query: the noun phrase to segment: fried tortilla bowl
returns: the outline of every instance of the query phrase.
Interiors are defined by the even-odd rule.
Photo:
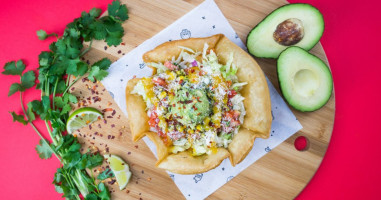
[[[156,144],[158,160],[156,166],[174,173],[183,174],[193,174],[206,172],[218,166],[225,158],[229,157],[231,164],[234,166],[242,161],[250,151],[253,146],[255,138],[269,138],[272,119],[270,98],[268,86],[263,72],[255,60],[247,53],[222,34],[218,34],[210,37],[202,38],[193,38],[168,42],[162,44],[142,56],[145,63],[163,63],[174,56],[178,57],[182,49],[177,46],[189,47],[195,51],[202,51],[205,43],[209,44],[209,49],[213,49],[216,53],[221,64],[226,64],[230,54],[233,53],[233,62],[238,68],[237,76],[239,81],[248,83],[240,92],[245,99],[244,104],[246,111],[244,122],[238,132],[233,138],[227,149],[222,147],[218,148],[216,153],[206,154],[199,156],[193,156],[190,150],[174,154],[170,153],[169,149],[155,132],[150,131],[146,109],[146,105],[142,97],[137,94],[130,94],[140,79],[131,79],[128,83],[126,89],[126,101],[133,141],[137,141],[146,136]],[[156,74],[156,69],[150,66],[153,70],[153,74]]]

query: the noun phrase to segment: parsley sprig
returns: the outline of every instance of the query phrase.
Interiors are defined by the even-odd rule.
[[[70,103],[77,103],[77,97],[69,92],[69,88],[80,78],[87,74],[89,80],[94,81],[101,80],[108,75],[107,70],[111,64],[110,59],[104,58],[90,66],[80,58],[90,50],[93,40],[105,40],[109,46],[121,44],[124,31],[121,23],[128,19],[128,11],[126,5],[122,5],[117,1],[113,1],[108,7],[108,16],[99,17],[101,13],[100,9],[94,8],[88,12],[82,12],[81,16],[67,25],[61,37],[54,33],[48,34],[43,30],[36,31],[40,41],[55,35],[56,40],[50,44],[49,51],[40,52],[39,58],[38,77],[32,69],[24,73],[26,67],[22,60],[12,61],[5,64],[2,74],[7,75],[15,75],[20,77],[20,82],[14,83],[10,86],[8,97],[19,91],[22,114],[18,114],[14,111],[10,112],[14,121],[20,122],[25,125],[30,124],[41,139],[36,148],[40,158],[49,159],[54,154],[62,164],[57,170],[54,177],[53,183],[57,192],[62,193],[64,198],[71,199],[80,199],[80,194],[87,200],[110,200],[110,193],[104,183],[95,180],[94,176],[87,173],[86,169],[92,169],[103,163],[103,156],[98,153],[87,152],[83,154],[80,152],[81,146],[76,137],[66,133],[66,124],[71,107]],[[41,99],[29,102],[26,109],[23,102],[23,91],[33,87],[41,91]],[[44,121],[51,141],[44,137],[34,124],[37,117]],[[113,175],[104,173],[99,176],[100,180]],[[85,48],[82,42],[90,42],[89,47]],[[72,77],[78,77],[73,80],[69,80]],[[39,83],[35,84],[37,78]]]

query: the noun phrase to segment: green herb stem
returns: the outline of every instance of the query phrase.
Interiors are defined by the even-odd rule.
[[[52,98],[53,98],[52,101],[53,99],[52,104],[53,111],[55,108],[55,103],[54,98],[55,96],[58,83],[58,80],[60,79],[57,78],[54,86]]]
[[[44,142],[48,147],[49,145],[49,148],[60,162],[62,163],[62,160],[61,159],[52,148],[45,138],[44,138],[40,132],[35,126],[31,120],[29,123],[35,131]],[[27,119],[28,122],[29,120],[29,118],[27,114],[23,103],[22,92],[20,92],[20,101],[22,109],[22,110],[24,114]]]
[[[80,77],[78,77],[71,83],[70,84],[65,90],[62,95],[63,96],[66,94],[69,89],[70,88],[72,88],[70,87],[78,81]]]
[[[80,54],[80,58],[81,57],[85,54],[90,50],[92,46],[93,40],[91,40],[88,48],[87,48]]]

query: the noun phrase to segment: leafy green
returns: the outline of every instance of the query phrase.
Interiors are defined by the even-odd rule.
[[[103,70],[107,70],[110,66],[111,65],[111,61],[107,58],[104,58],[100,60],[93,64],[92,67],[98,66],[99,68]]]
[[[107,168],[109,169],[104,170],[103,172],[98,175],[97,179],[100,180],[104,180],[108,178],[114,177],[115,176],[111,169]]]
[[[30,102],[27,104],[28,108],[27,110],[26,110],[28,118],[28,121],[31,122],[35,120],[35,115],[32,110],[32,103]]]
[[[22,92],[29,88],[33,87],[35,83],[35,75],[33,71],[29,71],[21,75],[20,73],[21,79],[21,84],[19,83],[13,83],[10,87],[8,94],[8,96],[10,96],[19,91]],[[7,72],[8,73],[19,73],[14,70],[15,69],[10,69],[12,70]],[[3,73],[6,72],[5,70]]]
[[[10,112],[14,120],[25,125],[29,123],[41,138],[35,149],[42,159],[49,159],[54,153],[62,165],[55,173],[53,183],[57,192],[62,194],[67,199],[80,199],[79,194],[89,200],[110,200],[110,193],[107,187],[102,183],[97,184],[94,177],[89,176],[85,169],[91,169],[102,164],[104,157],[98,153],[88,152],[81,154],[81,145],[73,135],[67,134],[66,123],[69,117],[68,113],[72,109],[71,104],[79,103],[77,97],[69,92],[70,87],[81,77],[88,73],[88,79],[92,81],[101,80],[108,75],[107,71],[111,64],[110,59],[104,58],[90,66],[80,58],[89,51],[93,40],[104,40],[109,46],[118,45],[122,42],[124,31],[121,23],[128,19],[128,11],[126,5],[121,5],[118,1],[114,1],[108,7],[108,16],[98,17],[102,14],[100,9],[94,8],[88,12],[82,12],[80,16],[67,25],[61,37],[54,33],[49,34],[43,30],[37,30],[38,39],[43,40],[54,35],[56,40],[49,45],[49,51],[42,51],[38,57],[39,66],[37,78],[34,71],[28,71],[24,73],[26,66],[21,60],[6,63],[2,74],[20,76],[20,82],[12,84],[9,90],[8,97],[19,91],[23,114],[18,115],[14,112]],[[24,91],[35,86],[36,79],[39,79],[35,89],[41,90],[41,99],[32,101],[27,103],[27,109],[24,108],[22,97]],[[50,137],[51,143],[40,133],[33,123],[37,117],[45,122]],[[98,176],[101,180],[115,175],[105,172]],[[83,41],[90,42],[88,47],[83,45]]]
[[[16,121],[21,123],[25,125],[29,123],[27,122],[29,121],[25,120],[24,115],[18,115],[14,112],[10,112],[11,116],[12,114],[13,122],[14,122]]]
[[[38,39],[43,40],[45,40],[48,36],[48,34],[43,30],[38,30],[37,33]]]
[[[45,31],[41,29],[42,30],[38,30],[36,33],[38,37],[39,40],[44,40],[49,37],[52,36],[57,36],[57,34],[53,33],[51,34],[47,34],[46,31]]]
[[[7,75],[20,75],[20,77],[23,71],[24,71],[25,67],[24,62],[23,64],[22,60],[18,60],[16,64],[15,61],[13,61],[6,63],[4,67],[4,72],[3,70],[2,74]]]
[[[10,87],[8,94],[8,96],[10,96],[17,92],[17,91],[21,91],[21,92],[25,90],[22,86],[21,84],[17,83],[13,83]]]
[[[25,73],[21,76],[21,86],[26,89],[33,87],[35,84],[35,78],[36,78],[34,73],[33,71],[29,71]]]
[[[98,186],[98,188],[100,191],[99,196],[101,200],[110,200],[111,196],[109,192],[107,187],[104,185],[105,184],[101,182]]]
[[[48,143],[48,141],[41,139],[39,143],[40,144],[36,146],[36,150],[39,155],[39,157],[43,159],[47,159],[51,158],[53,152],[52,152]]]
[[[117,1],[113,1],[112,4],[108,5],[108,7],[109,15],[119,20],[124,21],[128,19],[128,11],[126,5],[122,5]]]
[[[100,69],[98,66],[95,66],[94,68],[93,66],[89,73],[88,78],[90,80],[94,82],[97,80],[101,80],[108,75],[108,72],[105,70]]]

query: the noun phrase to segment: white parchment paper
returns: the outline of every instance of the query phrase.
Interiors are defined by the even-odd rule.
[[[220,33],[226,36],[236,44],[246,51],[246,48],[218,7],[213,0],[207,0],[166,28],[156,35],[146,41],[111,65],[108,76],[102,82],[121,109],[127,116],[125,99],[125,88],[127,83],[133,76],[140,77],[149,76],[152,72],[144,63],[142,59],[142,55],[162,43],[173,40],[184,39],[191,37],[205,37]],[[247,155],[246,159],[235,167],[232,167],[228,159],[224,160],[217,168],[205,173],[193,175],[183,175],[168,173],[187,200],[188,199],[204,199],[256,161],[303,127],[301,125],[271,83],[268,81],[271,99],[273,120],[270,139],[256,139],[252,151]],[[156,146],[145,136],[144,140],[156,156]]]

